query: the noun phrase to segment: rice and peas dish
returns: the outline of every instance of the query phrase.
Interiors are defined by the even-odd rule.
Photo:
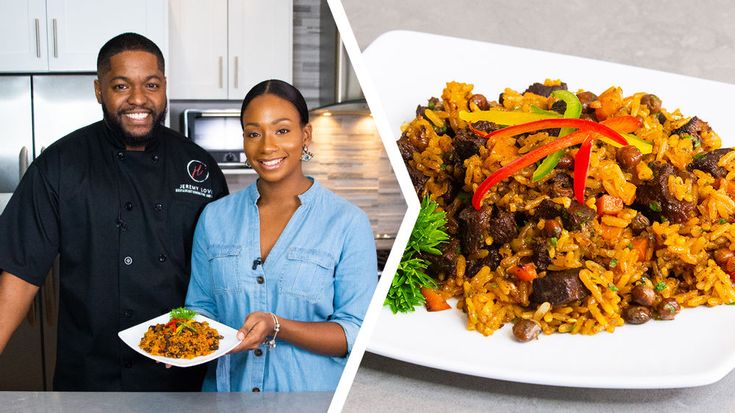
[[[415,119],[404,125],[398,145],[419,198],[431,197],[446,214],[448,241],[440,246],[441,255],[426,254],[427,272],[439,285],[435,292],[443,298],[458,297],[458,308],[467,315],[467,328],[488,336],[507,323],[513,323],[513,335],[522,342],[536,338],[541,333],[595,334],[602,331],[612,332],[621,325],[673,319],[681,308],[735,303],[735,150],[721,148],[721,139],[704,120],[692,115],[667,110],[656,95],[643,92],[625,96],[621,88],[613,86],[603,91],[568,91],[566,83],[548,79],[521,92],[506,88],[495,101],[474,92],[472,84],[448,82],[440,97],[418,106]]]
[[[184,308],[180,308],[172,310],[170,322],[164,324],[150,325],[140,342],[139,347],[152,355],[180,359],[189,359],[210,354],[219,349],[219,341],[224,338],[217,330],[209,326],[208,321],[200,322],[194,320],[195,312]]]

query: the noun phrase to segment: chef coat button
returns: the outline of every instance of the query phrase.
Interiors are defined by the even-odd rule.
[[[124,261],[124,264],[128,266],[132,264],[133,260],[132,257],[128,256],[126,256],[123,261]]]
[[[258,357],[262,356],[263,352],[260,348],[254,350],[254,355]]]
[[[160,158],[159,159],[159,154],[158,156],[157,154],[152,156],[152,161],[154,164],[158,162]]]
[[[156,203],[154,206],[155,211],[159,212],[163,210],[163,204],[161,203]]]
[[[125,360],[123,364],[124,367],[127,368],[131,368],[132,366],[132,361],[128,360]]]
[[[117,152],[117,158],[120,160],[124,160],[125,158],[125,153],[121,151]]]
[[[131,211],[133,209],[133,205],[132,202],[128,201],[129,202],[126,202],[124,206],[127,211]]]
[[[158,258],[159,262],[163,263],[164,262],[167,260],[167,255],[163,254],[160,254]]]
[[[263,284],[265,280],[263,276],[258,276],[257,279],[256,278],[258,284]]]
[[[131,318],[133,313],[132,310],[124,310],[122,314],[124,318]]]
[[[252,390],[252,392],[259,392],[261,391],[260,388],[256,387],[255,386]]]

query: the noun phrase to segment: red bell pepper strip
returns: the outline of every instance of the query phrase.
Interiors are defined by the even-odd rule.
[[[588,138],[592,136],[593,132],[588,130],[579,130],[540,147],[534,149],[523,156],[512,161],[494,172],[479,185],[474,194],[472,200],[472,205],[479,211],[483,195],[493,186],[522,169],[534,163],[552,153],[564,148],[582,143]],[[561,120],[570,120],[568,119],[558,119]]]
[[[545,119],[507,127],[488,133],[478,130],[470,125],[470,129],[479,136],[486,138],[497,138],[510,137],[543,129],[564,128],[575,128],[579,130],[585,130],[594,132],[604,136],[622,145],[627,145],[628,143],[626,139],[608,125],[629,127],[634,122],[640,124],[640,120],[634,117],[626,116],[621,117],[612,118],[610,123],[603,124],[588,120],[582,119],[559,118],[553,119]],[[612,119],[616,119],[616,121],[612,123]]]
[[[575,198],[580,204],[584,204],[584,194],[589,168],[591,153],[592,142],[594,138],[590,137],[585,139],[582,144],[576,155],[575,160],[573,183]]]

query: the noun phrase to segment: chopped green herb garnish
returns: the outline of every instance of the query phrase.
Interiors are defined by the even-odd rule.
[[[661,204],[657,201],[654,201],[649,204],[649,209],[650,209],[655,212],[661,212],[662,210]]]
[[[189,320],[195,317],[197,313],[195,311],[182,307],[174,309],[170,312],[171,319]]]
[[[693,156],[694,159],[697,160],[703,158],[705,155],[705,153],[701,152],[703,153],[698,153]]]
[[[666,284],[664,281],[661,281],[657,282],[654,288],[655,292],[659,292],[665,289],[666,288]]]
[[[613,283],[609,283],[608,285],[608,289],[610,289],[612,291],[618,291],[618,289]]]
[[[445,164],[441,164],[440,166],[440,170],[444,171],[445,169],[446,171],[447,165]]]
[[[421,287],[437,288],[436,282],[424,272],[429,265],[429,261],[414,256],[423,252],[439,256],[442,252],[437,247],[448,240],[449,236],[445,231],[446,219],[446,212],[438,210],[438,205],[427,197],[422,200],[421,208],[399,266],[390,286],[385,302],[391,309],[392,313],[414,311],[414,307],[422,304],[426,301],[421,293]]]
[[[498,284],[494,282],[490,284],[490,287],[493,288],[498,288]]]
[[[668,221],[668,217],[667,219],[666,217],[662,215],[662,216],[659,217],[659,221],[663,223]]]
[[[727,222],[727,220],[723,218],[721,218],[718,220],[718,224],[726,224]]]
[[[633,247],[634,247],[632,243],[628,243],[626,246],[627,249],[633,249]]]
[[[688,134],[682,134],[680,137],[680,138],[685,139],[692,139],[692,136]]]
[[[619,260],[612,258],[609,264],[609,268],[615,268],[617,265]]]
[[[551,237],[549,240],[552,245],[552,246],[556,248],[557,246],[558,241],[557,237]]]
[[[440,128],[434,128],[437,135],[439,135],[446,134],[447,130],[447,128],[448,127],[444,126]]]
[[[700,147],[701,145],[701,141],[698,139],[694,139],[693,142],[693,147],[696,148]]]
[[[427,108],[433,110],[435,108],[435,104],[433,100],[429,100],[428,103]]]

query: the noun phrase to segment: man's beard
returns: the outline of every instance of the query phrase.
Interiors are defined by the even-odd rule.
[[[136,136],[129,133],[123,128],[120,118],[124,116],[123,111],[119,111],[115,114],[110,113],[104,103],[102,103],[103,117],[104,121],[116,137],[118,137],[125,146],[138,147],[146,146],[157,138],[159,130],[166,115],[167,111],[167,104],[161,113],[155,118],[151,128],[146,135]],[[151,110],[151,115],[155,117],[155,112]]]

